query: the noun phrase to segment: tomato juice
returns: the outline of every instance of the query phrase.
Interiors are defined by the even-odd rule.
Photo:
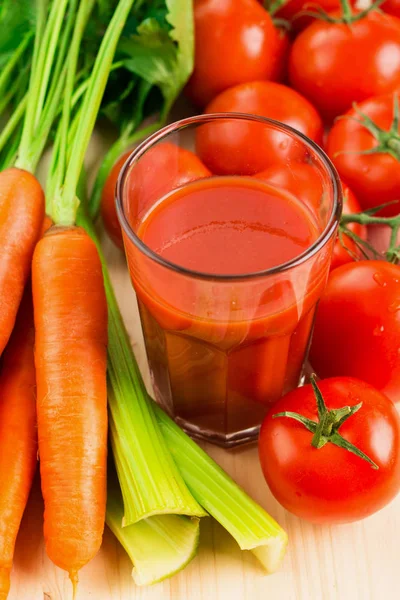
[[[190,432],[225,444],[234,443],[238,434],[243,441],[254,434],[270,404],[299,383],[309,341],[316,303],[325,283],[327,268],[322,268],[324,260],[329,266],[329,249],[322,261],[311,261],[306,268],[266,274],[266,270],[273,269],[296,258],[310,247],[320,235],[320,229],[313,212],[293,195],[255,178],[234,176],[201,178],[171,192],[152,205],[136,227],[137,237],[160,258],[175,266],[172,271],[142,255],[128,242],[126,248],[132,279],[138,298],[147,352],[157,400]]]

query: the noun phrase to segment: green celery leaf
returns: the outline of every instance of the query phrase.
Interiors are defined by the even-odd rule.
[[[158,16],[148,16],[138,26],[135,34],[121,39],[119,47],[120,52],[125,56],[124,63],[127,69],[149,83],[159,88],[163,96],[165,103],[163,114],[167,112],[189,77],[193,68],[193,54],[194,42],[192,0],[164,0],[167,11],[163,20],[159,18],[162,12],[159,6]]]
[[[167,16],[167,20],[173,28],[170,35],[178,45],[177,58],[177,62],[178,70],[176,74],[180,80],[180,85],[183,87],[193,70],[194,64],[194,34],[193,11],[192,2],[187,0],[166,0],[167,5],[169,12]]]

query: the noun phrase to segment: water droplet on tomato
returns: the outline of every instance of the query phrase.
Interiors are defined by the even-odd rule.
[[[394,313],[395,313],[400,310],[400,299],[394,301],[389,305],[388,310],[389,312]]]
[[[288,144],[288,140],[284,140],[279,143],[279,148],[283,150],[287,148]]]
[[[376,336],[381,336],[384,332],[385,329],[384,326],[380,325],[382,326],[376,326],[374,330],[373,331],[373,335]]]
[[[382,287],[386,287],[388,283],[384,276],[383,275],[379,273],[375,273],[373,276],[374,281],[380,286]]]

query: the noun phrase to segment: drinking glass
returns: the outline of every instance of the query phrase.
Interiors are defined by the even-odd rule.
[[[336,171],[323,151],[314,143],[292,128],[262,117],[232,113],[196,116],[168,125],[147,139],[133,151],[122,169],[117,185],[116,200],[130,275],[136,292],[156,401],[192,436],[229,447],[255,439],[264,416],[271,405],[285,393],[297,387],[302,381],[317,303],[326,283],[341,210],[341,187]],[[200,272],[171,262],[144,243],[140,233],[143,223],[176,187],[192,186],[190,168],[182,156],[182,148],[204,155],[204,138],[208,139],[208,166],[214,169],[212,184],[218,185],[221,177],[231,176],[239,178],[252,178],[265,168],[271,185],[281,188],[289,177],[291,184],[290,193],[306,205],[317,232],[314,241],[294,258],[261,271],[229,274]],[[229,161],[223,145],[228,138],[234,144]],[[297,172],[306,170],[310,179],[309,189]],[[226,247],[223,252],[235,254],[236,248]],[[284,230],[284,220],[279,226]]]

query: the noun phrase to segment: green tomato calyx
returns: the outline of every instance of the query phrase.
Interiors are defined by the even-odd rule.
[[[400,161],[400,145],[399,122],[400,113],[399,106],[399,92],[393,93],[393,118],[390,128],[386,130],[377,125],[370,117],[360,110],[357,104],[353,102],[353,109],[357,116],[343,115],[338,117],[338,119],[349,119],[355,121],[363,126],[376,139],[377,143],[374,147],[366,150],[353,152],[359,154],[371,154],[382,153],[391,155],[395,159]],[[336,156],[346,153],[351,152],[337,152]]]
[[[316,382],[315,376],[313,373],[310,378],[312,387],[315,395],[318,411],[318,421],[314,421],[297,413],[286,411],[274,414],[271,418],[289,417],[303,424],[313,434],[311,445],[318,450],[328,443],[331,443],[355,455],[369,463],[373,469],[380,469],[374,461],[358,448],[341,436],[338,430],[346,420],[359,411],[362,406],[362,402],[353,406],[347,406],[337,409],[328,409]]]

